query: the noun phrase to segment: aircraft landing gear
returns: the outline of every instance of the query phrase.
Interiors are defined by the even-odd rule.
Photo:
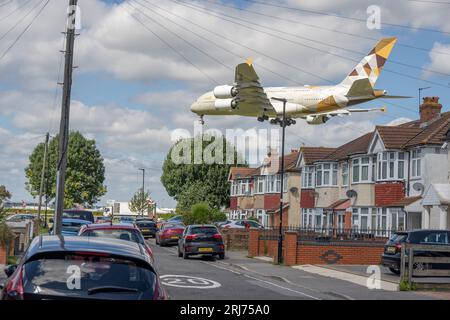
[[[200,115],[199,123],[202,125],[206,124],[205,123],[204,119],[204,115]]]
[[[270,120],[270,124],[277,125],[275,124],[280,124],[278,125],[283,126],[282,123],[283,122],[282,120],[278,118],[275,118]],[[285,126],[295,125],[296,124],[296,120],[288,118],[288,119],[285,120]]]
[[[260,122],[268,121],[269,119],[270,118],[266,115],[263,115],[259,117],[256,119]]]

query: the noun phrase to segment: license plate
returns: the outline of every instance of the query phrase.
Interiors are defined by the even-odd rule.
[[[387,250],[388,253],[395,253],[396,252],[396,248],[394,247],[388,247]]]
[[[151,230],[147,229],[142,229],[142,232],[149,232]]]
[[[199,248],[198,251],[201,252],[211,252],[214,250],[211,248]]]
[[[178,239],[180,237],[176,236],[171,236],[171,239]]]

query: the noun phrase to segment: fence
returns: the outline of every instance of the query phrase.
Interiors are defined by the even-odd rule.
[[[403,243],[401,251],[400,279],[406,280],[409,287],[414,283],[422,287],[442,285],[446,287],[450,287],[450,281],[435,283],[427,283],[427,280],[422,278],[419,280],[413,277],[450,277],[450,246],[414,244]]]
[[[363,242],[367,241],[374,242],[385,242],[397,230],[389,229],[370,229],[352,228],[348,229],[344,228],[324,228],[320,227],[316,228],[307,228],[290,226],[282,228],[282,236],[286,232],[296,232],[298,236],[298,241],[316,241],[331,242],[352,241]],[[271,240],[279,238],[280,228],[266,228],[260,232],[261,239]]]

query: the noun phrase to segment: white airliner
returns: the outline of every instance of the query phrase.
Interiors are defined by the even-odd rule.
[[[197,101],[192,104],[191,111],[200,116],[202,124],[204,115],[235,115],[255,117],[262,122],[269,119],[272,124],[280,123],[283,111],[283,103],[279,99],[286,99],[286,116],[291,124],[295,123],[295,118],[304,118],[308,124],[322,124],[328,121],[331,117],[349,115],[354,112],[363,112],[380,111],[385,112],[385,108],[365,109],[348,109],[348,107],[375,99],[382,98],[407,98],[409,97],[387,95],[386,91],[373,88],[377,79],[397,40],[396,38],[385,38],[378,42],[376,46],[371,50],[342,82],[333,86],[274,87],[263,88],[250,60],[237,66],[235,74],[235,81],[233,85],[223,85],[215,87],[214,90],[199,97]]]

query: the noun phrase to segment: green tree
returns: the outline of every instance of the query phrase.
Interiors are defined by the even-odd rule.
[[[129,207],[131,211],[140,215],[142,215],[148,211],[149,207],[147,200],[149,197],[149,193],[147,192],[142,193],[142,189],[137,190],[129,202]]]
[[[203,201],[209,204],[210,207],[218,209],[224,206],[228,205],[230,185],[228,181],[228,176],[230,167],[235,166],[241,166],[244,162],[233,146],[227,142],[226,138],[206,135],[185,139],[181,139],[173,145],[168,154],[163,165],[163,173],[161,177],[161,181],[169,195],[173,197],[177,200],[177,211],[189,211],[194,204]],[[203,155],[210,154],[212,158],[218,161],[208,161]],[[173,160],[174,155],[185,160],[181,163]],[[195,153],[196,146],[199,146],[200,151]],[[219,145],[223,147],[212,148]],[[197,158],[200,153],[201,159]],[[232,161],[226,161],[228,159]]]
[[[211,208],[207,202],[201,202],[192,206],[191,211],[183,212],[183,221],[186,225],[195,224],[208,224],[220,221],[226,220],[226,215],[219,210],[215,208]]]
[[[86,139],[80,132],[71,132],[69,136],[68,157],[68,161],[65,188],[65,207],[72,207],[76,204],[87,205],[92,205],[98,201],[100,197],[106,193],[106,186],[102,185],[105,179],[105,169],[102,156],[96,146],[95,140]],[[29,157],[29,163],[25,171],[27,179],[26,188],[34,198],[39,192],[41,172],[42,168],[44,151],[44,143],[40,143],[35,148]],[[49,165],[48,166],[46,193],[45,195],[50,201],[55,198],[56,188],[56,173],[57,169],[59,136],[50,139],[49,145],[48,156]]]
[[[9,191],[3,185],[1,186],[0,187],[0,246],[4,246],[6,250],[7,254],[9,251],[9,246],[14,237],[13,233],[11,231],[6,223],[6,210],[4,210],[3,203],[6,200],[10,199],[11,195]]]

